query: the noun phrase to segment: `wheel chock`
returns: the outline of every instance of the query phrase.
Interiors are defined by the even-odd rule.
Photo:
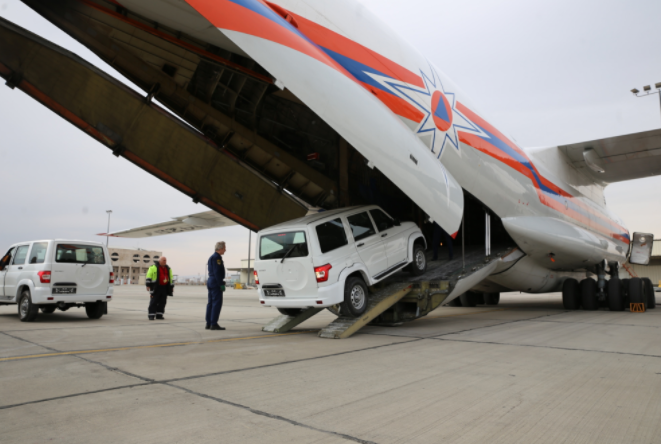
[[[631,303],[630,306],[630,311],[633,313],[642,313],[646,311],[645,308],[645,304],[643,303]]]

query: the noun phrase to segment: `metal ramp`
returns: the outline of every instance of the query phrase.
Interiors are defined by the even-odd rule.
[[[324,309],[312,307],[302,311],[297,316],[281,315],[275,318],[262,328],[263,332],[282,333],[287,332],[318,313]]]
[[[370,295],[368,306],[364,315],[359,318],[353,318],[344,316],[340,316],[335,320],[319,332],[319,337],[335,339],[343,339],[349,337],[382,314],[385,311],[394,305],[411,292],[413,288],[413,284],[409,283],[400,283],[388,286]]]

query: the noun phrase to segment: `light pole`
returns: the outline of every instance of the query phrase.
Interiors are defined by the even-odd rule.
[[[112,210],[107,210],[108,218],[108,222],[106,235],[107,239],[107,246],[108,248],[109,240],[109,236],[110,216],[112,212]]]
[[[657,94],[659,95],[660,105],[661,107],[661,82],[657,82],[654,86],[657,90],[653,92],[651,90],[651,86],[649,85],[644,86],[643,89],[645,93],[641,94],[639,90],[635,88],[630,91],[637,97],[644,97],[653,94]]]

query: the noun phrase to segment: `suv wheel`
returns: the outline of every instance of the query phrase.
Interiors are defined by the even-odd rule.
[[[344,301],[341,305],[341,314],[351,317],[359,317],[366,312],[368,300],[368,294],[367,287],[362,279],[358,277],[351,277],[346,281],[344,295]]]
[[[93,319],[99,319],[103,316],[104,312],[104,306],[103,302],[96,302],[92,303],[85,303],[85,310],[88,318]]]
[[[425,249],[421,245],[417,244],[413,248],[413,260],[410,266],[410,271],[412,275],[417,276],[421,275],[425,272],[427,267],[427,263],[425,253]]]
[[[18,307],[18,311],[19,319],[23,322],[31,322],[35,320],[38,314],[39,307],[33,304],[31,300],[31,296],[30,291],[26,289],[22,291],[19,301]]]

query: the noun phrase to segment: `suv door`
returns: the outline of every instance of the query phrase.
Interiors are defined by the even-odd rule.
[[[17,246],[14,256],[5,276],[5,297],[10,300],[17,296],[17,285],[23,272],[24,265],[25,265],[30,244]]]
[[[8,271],[15,249],[13,246],[0,260],[0,298],[5,299],[11,299],[11,297],[7,297],[4,288],[5,281],[5,277]]]
[[[52,281],[53,294],[106,295],[109,285],[109,268],[107,264],[103,246],[68,242],[60,242],[55,245],[53,260]]]
[[[371,278],[386,270],[388,266],[387,258],[384,245],[380,236],[376,231],[374,227],[371,219],[367,211],[366,211],[346,217],[353,235],[357,251],[361,259],[367,268]]]
[[[402,236],[403,228],[394,225],[394,220],[390,218],[387,214],[380,209],[373,209],[369,211],[383,241],[388,261],[388,269],[396,265],[405,263],[408,259],[407,244],[407,240]]]

